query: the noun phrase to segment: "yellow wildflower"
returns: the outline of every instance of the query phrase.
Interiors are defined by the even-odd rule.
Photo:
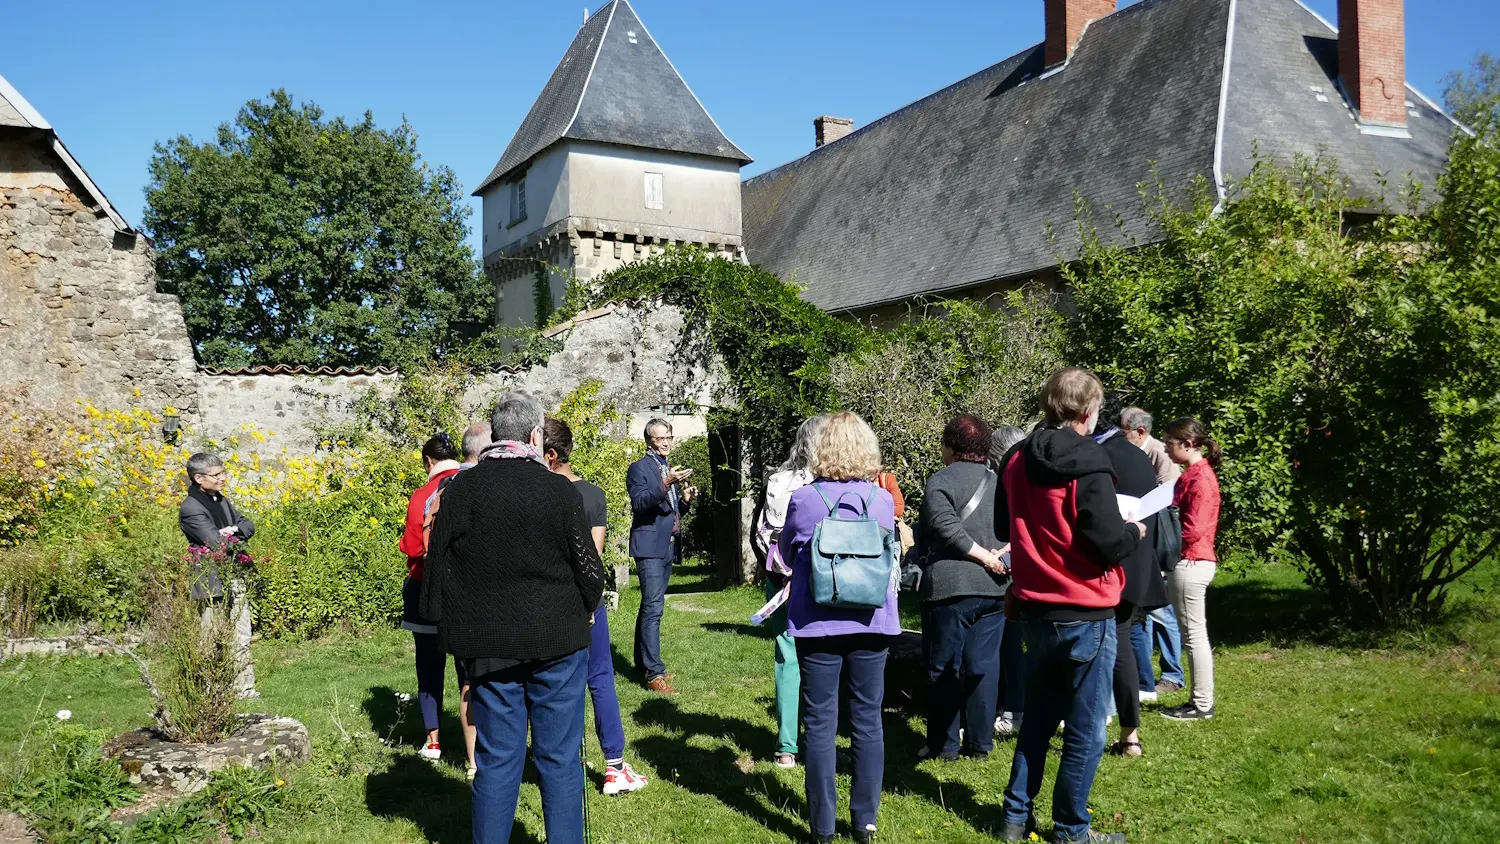
[[[47,464],[44,460],[39,458],[33,461],[33,465],[37,468],[45,468]]]

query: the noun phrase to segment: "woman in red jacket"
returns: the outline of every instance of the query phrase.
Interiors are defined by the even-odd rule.
[[[428,481],[412,494],[408,505],[404,531],[398,548],[408,557],[408,575],[403,586],[403,628],[414,632],[419,703],[427,736],[419,755],[435,762],[441,758],[439,738],[439,718],[443,707],[445,670],[447,658],[440,644],[436,626],[418,612],[425,558],[423,527],[429,501],[440,485],[459,471],[458,452],[447,433],[439,433],[424,444],[421,457],[428,474]],[[460,719],[464,730],[470,779],[474,776],[474,732],[467,720],[467,682],[459,662],[455,660],[460,692]]]
[[[1173,504],[1180,510],[1182,525],[1182,559],[1168,576],[1171,599],[1182,630],[1191,678],[1191,699],[1188,703],[1163,711],[1164,716],[1177,720],[1206,720],[1214,717],[1213,659],[1206,621],[1206,591],[1216,572],[1217,562],[1215,543],[1221,502],[1219,484],[1214,469],[1221,463],[1222,453],[1218,444],[1208,437],[1205,427],[1197,418],[1186,417],[1174,421],[1164,428],[1164,444],[1168,457],[1184,469],[1175,486]]]

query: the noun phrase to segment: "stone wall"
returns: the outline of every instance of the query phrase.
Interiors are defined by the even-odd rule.
[[[238,432],[243,424],[254,424],[257,430],[270,435],[270,442],[276,449],[285,448],[292,454],[308,453],[317,446],[316,429],[351,419],[354,402],[371,389],[390,389],[400,378],[393,374],[346,375],[272,374],[219,375],[201,373],[196,377],[201,415],[198,428],[203,437],[221,441]]]
[[[86,195],[47,148],[28,136],[0,136],[0,313],[0,388],[11,391],[24,386],[32,405],[69,408],[81,396],[112,407],[145,407],[157,413],[172,405],[191,417],[196,411],[193,353],[176,298],[156,292],[153,250],[145,237],[118,231],[108,219],[98,218],[80,197]]]

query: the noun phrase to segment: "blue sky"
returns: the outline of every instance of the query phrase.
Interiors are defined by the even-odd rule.
[[[30,36],[8,39],[0,60],[2,74],[52,123],[77,158],[130,222],[139,226],[152,144],[182,134],[205,140],[247,101],[280,86],[334,114],[358,116],[368,109],[386,127],[406,116],[417,131],[426,161],[451,167],[469,189],[491,169],[582,21],[585,4],[598,8],[604,0],[517,2],[510,0],[442,0],[422,4],[384,0],[265,0],[236,3],[160,0],[137,4],[81,0],[65,3],[5,3],[6,30]],[[645,24],[730,138],[757,160],[744,171],[750,176],[803,154],[813,145],[812,118],[824,113],[853,117],[859,126],[1037,43],[1043,35],[1042,0],[954,0],[921,4],[891,0],[631,0]],[[1432,99],[1440,99],[1442,75],[1469,63],[1480,49],[1500,53],[1500,3],[1495,0],[1407,0],[1408,80]],[[1337,0],[1306,0],[1324,18],[1335,19]]]

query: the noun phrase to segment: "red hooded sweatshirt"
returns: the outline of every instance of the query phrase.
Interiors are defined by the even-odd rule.
[[[1120,517],[1110,459],[1101,445],[1069,428],[1044,428],[1032,434],[1005,456],[1001,480],[1004,494],[996,496],[995,528],[1001,539],[1011,541],[1012,597],[1024,614],[1059,620],[1099,620],[1112,618],[1126,580],[1119,562],[1129,556],[1140,542],[1139,534]]]
[[[422,531],[428,501],[441,483],[459,471],[458,465],[453,461],[442,461],[434,466],[427,483],[414,492],[409,500],[403,535],[399,543],[399,550],[408,556],[409,575],[413,580],[422,581],[425,558],[422,535]]]

